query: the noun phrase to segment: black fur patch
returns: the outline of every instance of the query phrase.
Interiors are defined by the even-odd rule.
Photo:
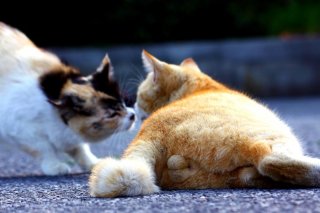
[[[103,105],[106,110],[110,109],[118,111],[122,110],[124,107],[122,101],[111,99],[101,99],[100,101],[102,105]]]
[[[104,68],[105,69],[100,72],[95,72],[97,73],[93,74],[91,82],[94,89],[98,91],[102,92],[110,96],[112,96],[118,100],[121,100],[121,96],[118,83],[111,77],[108,70],[109,70],[110,66],[109,64],[106,64]]]
[[[67,81],[68,79],[72,79],[76,78],[80,76],[80,74],[77,70],[70,67],[69,71],[63,70],[53,70],[41,76],[40,81],[40,85],[44,93],[48,98],[50,100],[58,100],[60,96],[62,88]]]

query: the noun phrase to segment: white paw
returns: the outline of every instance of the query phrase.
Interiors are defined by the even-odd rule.
[[[69,165],[65,163],[57,161],[49,162],[46,161],[42,163],[41,167],[44,174],[49,175],[58,175],[67,174],[71,172],[71,169]]]
[[[91,170],[96,164],[102,160],[103,159],[98,158],[94,156],[89,158],[88,158],[80,164],[81,168],[85,171],[91,171]]]
[[[154,176],[152,170],[149,165],[145,162],[137,160],[128,160],[130,159],[116,160],[111,158],[107,158],[102,160],[93,168],[92,173],[89,180],[90,192],[91,196],[102,197],[132,196],[139,195],[144,195],[159,192],[159,187],[154,184]]]
[[[93,167],[94,165],[98,163],[101,159],[97,158],[91,151],[89,145],[85,143],[81,144],[77,148],[73,150],[69,153],[84,171],[90,171]]]

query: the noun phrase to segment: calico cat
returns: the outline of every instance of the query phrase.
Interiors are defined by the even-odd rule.
[[[107,158],[98,163],[93,169],[89,182],[91,196],[108,197],[143,195],[158,192],[160,187],[166,189],[238,188],[245,187],[283,187],[283,184],[313,187],[320,186],[320,160],[305,156],[298,140],[287,125],[274,113],[266,107],[240,92],[231,89],[212,79],[201,71],[195,62],[191,59],[184,60],[180,66],[165,63],[161,61],[144,51],[142,55],[144,64],[149,73],[147,77],[138,88],[136,105],[140,112],[140,116],[150,115],[143,123],[139,132],[136,137],[129,146],[120,160]]]
[[[85,170],[89,170],[99,160],[92,153],[87,143],[99,141],[118,131],[129,129],[134,124],[135,116],[133,109],[127,108],[124,103],[119,92],[117,83],[113,78],[113,72],[108,55],[104,58],[100,66],[94,74],[85,77],[76,69],[61,62],[59,58],[53,54],[40,49],[21,32],[0,22],[0,95],[1,99],[0,106],[0,142],[19,146],[30,153],[37,156],[41,159],[41,168],[44,174],[51,175],[64,174],[70,172],[70,160],[75,161]]]

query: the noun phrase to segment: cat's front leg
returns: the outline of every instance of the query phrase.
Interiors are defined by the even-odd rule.
[[[81,144],[80,144],[74,149],[68,152],[74,159],[79,165],[82,169],[86,171],[90,171],[95,164],[99,162],[99,159],[92,153],[88,144],[84,143],[83,143]]]
[[[61,160],[56,153],[55,149],[49,144],[43,144],[37,148],[42,151],[40,151],[42,160],[41,164],[41,168],[44,174],[49,175],[56,175],[67,174],[71,172],[71,169],[69,165]]]

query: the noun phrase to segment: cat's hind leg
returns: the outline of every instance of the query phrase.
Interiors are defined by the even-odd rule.
[[[289,155],[281,153],[272,153],[265,157],[259,162],[258,169],[261,174],[267,176],[271,177],[273,180],[280,181],[302,186],[313,187],[320,187],[320,159],[318,159],[301,155]]]
[[[268,177],[275,181],[302,186],[320,186],[320,159],[304,156],[301,148],[298,142],[291,138],[286,139],[282,138],[271,142],[266,142],[246,143],[246,146],[240,147],[239,152],[242,156],[242,158],[247,160],[249,164],[253,164],[262,176]],[[256,186],[260,188],[260,185]]]

